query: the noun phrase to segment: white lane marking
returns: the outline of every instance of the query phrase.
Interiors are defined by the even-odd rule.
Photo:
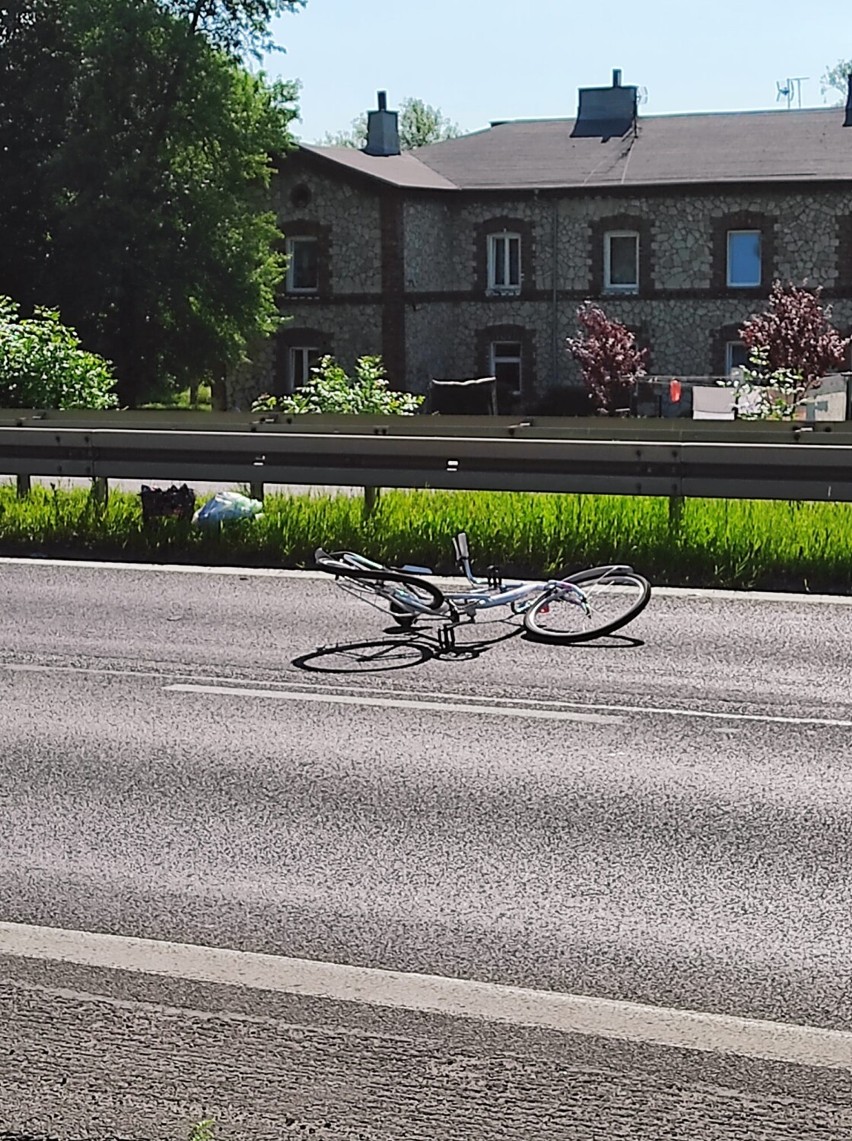
[[[852,728],[852,719],[804,717],[764,714],[747,714],[721,710],[700,710],[674,707],[554,701],[542,699],[489,696],[486,700],[494,705],[512,703],[516,706],[562,710],[585,710],[616,713],[630,713],[721,720],[735,720],[760,723]],[[84,674],[98,676],[138,678],[162,682],[175,677],[191,678],[194,683],[228,684],[243,693],[259,684],[255,679],[238,679],[178,672],[172,675],[151,671],[0,662],[0,670],[15,672]],[[446,702],[463,703],[478,702],[481,698],[464,694],[361,686],[357,687],[321,682],[324,691],[342,691],[356,695],[361,693]],[[278,687],[296,694],[315,693],[320,683],[264,681],[263,687]]]
[[[25,558],[0,556],[0,565],[21,565],[34,568],[41,566],[90,570],[125,571],[232,576],[274,578],[302,578],[314,580],[326,579],[331,581],[331,576],[318,571],[297,569],[215,566],[183,564],[151,564],[131,561],[119,562],[46,558]]]
[[[615,704],[490,696],[486,699],[493,704],[509,703],[537,708],[568,710],[592,710],[607,713],[632,713],[728,720],[733,720],[827,727],[852,727],[852,720],[808,717],[792,717],[783,715],[738,713],[721,710],[702,710],[673,707],[662,707],[633,704]],[[403,697],[409,697],[415,694],[418,698],[442,701],[465,702],[481,701],[481,698],[462,694],[431,691],[416,691],[400,689],[378,689],[366,686],[356,687],[322,683],[325,689],[359,693],[364,692]],[[297,687],[307,684],[299,682],[274,682],[274,686]],[[236,686],[244,684],[234,679],[228,679],[229,684]],[[255,682],[249,681],[245,685],[252,686]]]
[[[852,1032],[671,1008],[439,976],[411,973],[170,942],[11,923],[0,923],[0,954],[232,986],[466,1018],[632,1042],[810,1066],[852,1071]]]
[[[199,574],[243,577],[248,578],[288,578],[332,582],[332,576],[317,571],[296,569],[137,563],[133,562],[103,562],[91,560],[40,559],[0,556],[0,565],[12,565],[62,567],[78,569],[114,570],[166,573]],[[657,586],[653,585],[653,597],[692,598],[705,599],[713,601],[772,602],[790,605],[797,603],[846,606],[852,606],[852,596],[787,592],[753,591],[684,587]],[[440,586],[466,586],[465,579],[435,576],[429,579]]]
[[[454,701],[434,701],[341,694],[329,692],[301,691],[220,685],[186,684],[164,685],[165,691],[170,692],[253,697],[397,709],[411,709],[442,713],[484,714],[534,719],[602,724],[621,724],[622,718],[589,713],[580,713],[563,710],[462,703]]]

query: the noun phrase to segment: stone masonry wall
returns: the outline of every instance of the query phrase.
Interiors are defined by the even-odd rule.
[[[677,190],[630,195],[594,192],[586,196],[545,192],[520,196],[445,192],[404,194],[402,221],[404,256],[394,320],[388,322],[388,296],[382,294],[382,198],[389,190],[297,156],[288,157],[275,184],[276,204],[284,231],[313,226],[324,236],[328,285],[321,297],[282,296],[282,310],[294,317],[288,328],[321,332],[333,353],[348,364],[364,353],[381,353],[389,334],[405,336],[405,368],[391,383],[423,392],[431,377],[458,378],[483,374],[488,340],[523,336],[529,367],[525,368],[525,398],[551,386],[578,382],[578,372],[564,345],[576,331],[576,309],[588,297],[634,328],[650,350],[649,370],[660,374],[711,375],[723,371],[725,344],[749,315],[762,309],[774,278],[824,286],[835,324],[845,332],[852,328],[852,188],[746,188],[734,185],[708,193]],[[629,228],[640,232],[640,293],[607,295],[602,284],[602,237],[608,228]],[[726,229],[755,227],[764,231],[765,280],[759,289],[731,289],[726,286],[724,259]],[[497,232],[509,228],[522,234],[522,285],[519,297],[488,295],[485,252],[491,224]],[[276,351],[270,342],[253,350],[251,363],[228,382],[228,402],[232,406],[271,386]]]
[[[280,226],[286,236],[291,232],[295,234],[303,223],[313,223],[328,228],[331,288],[332,295],[378,293],[381,288],[381,271],[379,255],[379,201],[372,189],[343,179],[323,176],[295,155],[284,160],[281,171],[274,180],[274,202]]]
[[[307,330],[301,342],[312,345],[320,341],[348,368],[360,356],[382,352],[380,299],[381,293],[380,203],[372,187],[321,173],[316,166],[297,154],[286,158],[272,184],[273,203],[285,237],[317,232],[326,264],[319,295],[288,295],[282,283],[279,301],[281,312],[291,318],[279,339],[269,338],[249,347],[249,360],[226,378],[227,407],[246,409],[260,392],[281,389],[282,364],[278,358],[287,353],[289,344],[299,343],[298,330]]]
[[[444,309],[426,300],[418,321],[408,321],[409,362],[424,360],[427,345],[440,336],[443,350],[430,353],[444,361],[450,344],[458,376],[474,375],[482,365],[476,358],[477,335],[492,325],[525,326],[535,346],[535,385],[540,388],[579,380],[578,370],[565,350],[565,339],[576,332],[575,311],[585,298],[596,299],[608,312],[635,328],[651,350],[649,367],[659,373],[700,375],[718,373],[723,369],[725,340],[736,339],[736,329],[753,312],[762,310],[773,278],[824,286],[835,324],[843,331],[852,330],[852,291],[845,287],[836,298],[831,294],[844,279],[841,263],[843,219],[852,216],[852,190],[803,190],[795,192],[733,190],[711,194],[676,193],[629,197],[596,194],[583,199],[575,195],[468,200],[453,210],[449,249],[437,256],[413,226],[430,226],[429,203],[409,217],[413,227],[407,235],[407,273],[417,280],[427,275],[417,262],[420,257],[431,257],[433,277],[444,275],[444,289],[453,291],[456,302],[449,319]],[[524,279],[519,297],[485,297],[472,254],[472,236],[490,218],[514,217],[527,224],[535,252],[533,280]],[[609,219],[617,229],[624,217],[637,220],[648,271],[637,296],[607,295],[595,278],[596,243],[601,243]],[[764,247],[767,262],[765,284],[756,290],[734,290],[724,286],[724,232],[739,226],[746,215],[767,226]],[[422,368],[407,370],[411,387],[421,387]]]
[[[381,332],[381,317],[378,305],[362,304],[340,306],[322,305],[313,306],[305,313],[306,306],[294,306],[296,317],[284,327],[278,345],[275,338],[270,338],[252,345],[249,362],[234,371],[227,379],[228,408],[246,410],[258,393],[275,391],[276,353],[288,351],[287,341],[314,343],[317,338],[312,335],[298,336],[298,330],[303,327],[324,332],[328,338],[325,347],[345,368],[351,368],[358,357],[365,355],[378,355],[382,353]],[[396,377],[395,383],[401,387],[401,381]]]

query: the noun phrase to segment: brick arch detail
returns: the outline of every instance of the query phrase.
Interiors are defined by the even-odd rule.
[[[490,344],[501,341],[520,343],[522,356],[521,375],[522,404],[527,404],[534,393],[536,373],[535,366],[535,347],[533,331],[527,327],[519,324],[494,324],[479,329],[476,333],[476,358],[480,376],[490,375]]]
[[[837,220],[837,284],[840,288],[847,289],[852,288],[852,214],[840,216]]]
[[[740,332],[745,319],[742,321],[729,323],[715,329],[711,335],[711,375],[721,377],[725,375],[726,353],[726,342],[741,340]]]

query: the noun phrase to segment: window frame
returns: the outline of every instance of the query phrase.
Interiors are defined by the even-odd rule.
[[[607,293],[630,294],[638,294],[640,286],[641,235],[639,231],[630,229],[616,229],[605,231],[603,237],[603,291]],[[630,283],[616,283],[612,281],[612,238],[634,238],[634,281]]]
[[[316,354],[316,362],[323,356],[322,351],[318,346],[305,344],[293,344],[288,347],[288,379],[289,391],[293,392],[304,384],[310,377],[310,370],[312,366],[308,354]],[[298,371],[304,372],[303,378],[297,381],[297,361],[301,355],[303,366],[307,364],[307,369],[302,368]]]
[[[727,289],[756,289],[762,287],[764,275],[764,235],[762,229],[753,226],[729,228],[726,230],[725,245],[725,275]],[[732,281],[732,268],[731,245],[732,238],[740,235],[756,235],[758,240],[758,281]]]
[[[321,253],[319,237],[306,234],[287,237],[285,241],[285,252],[288,258],[285,282],[285,290],[287,294],[304,295],[317,295],[320,291],[320,257]],[[315,284],[311,286],[299,286],[295,284],[294,279],[295,259],[294,252],[296,243],[312,243],[316,252],[316,267]]]
[[[486,278],[486,286],[488,294],[497,295],[517,296],[521,292],[523,279],[523,235],[516,231],[505,230],[487,233]],[[502,261],[506,279],[510,276],[511,264],[510,241],[517,241],[517,283],[496,284],[496,272],[498,261]],[[505,242],[501,259],[497,255],[497,242]]]
[[[741,339],[727,339],[724,344],[725,360],[725,376],[730,377],[732,373],[733,368],[740,368],[744,367],[748,360],[748,352],[747,347]],[[737,348],[741,348],[745,350],[746,362],[742,365],[733,365],[733,351]]]
[[[506,338],[491,340],[488,345],[489,367],[490,375],[497,376],[497,364],[517,364],[518,376],[518,387],[511,392],[512,398],[521,398],[524,393],[524,347],[523,342]],[[495,350],[498,345],[517,345],[517,355],[497,354]]]

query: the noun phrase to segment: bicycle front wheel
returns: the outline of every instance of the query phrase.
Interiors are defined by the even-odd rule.
[[[585,641],[612,633],[626,625],[642,612],[650,599],[651,584],[640,575],[622,568],[599,568],[571,576],[571,582],[579,588],[585,597],[585,607],[581,602],[576,593],[568,587],[562,589],[556,587],[540,596],[524,615],[524,625],[527,632],[540,640],[556,644],[567,644]]]

